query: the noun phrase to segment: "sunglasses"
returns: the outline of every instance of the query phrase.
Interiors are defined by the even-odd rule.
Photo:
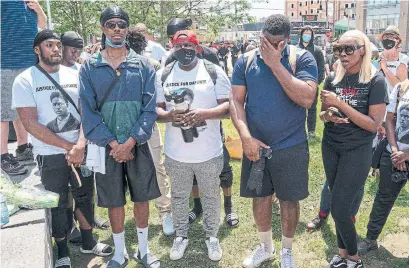
[[[333,53],[337,56],[341,55],[344,50],[347,55],[351,55],[354,54],[355,51],[365,46],[363,45],[359,45],[355,46],[349,45],[341,46],[343,45],[335,45],[337,46],[333,46]]]
[[[125,29],[129,26],[128,25],[125,21],[112,22],[114,21],[108,21],[107,23],[106,21],[105,27],[109,29],[114,30],[117,25],[119,29]]]

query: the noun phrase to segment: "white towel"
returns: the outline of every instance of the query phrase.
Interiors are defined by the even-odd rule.
[[[100,147],[95,144],[88,144],[88,149],[87,153],[86,164],[89,168],[95,172],[98,172],[102,174],[105,174],[105,147]]]

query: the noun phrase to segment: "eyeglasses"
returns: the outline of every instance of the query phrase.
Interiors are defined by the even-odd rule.
[[[358,46],[347,45],[341,46],[343,45],[335,45],[337,46],[333,46],[333,53],[337,56],[341,55],[344,50],[347,55],[351,55],[354,54],[355,51],[365,46],[363,45],[356,45]]]
[[[114,21],[108,21],[107,23],[106,21],[105,27],[107,27],[109,29],[114,30],[117,25],[119,29],[125,29],[129,26],[128,25],[125,21],[112,22]]]

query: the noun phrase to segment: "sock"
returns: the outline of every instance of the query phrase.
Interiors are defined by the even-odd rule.
[[[144,227],[146,228],[137,228],[138,244],[138,249],[140,254],[140,258],[142,258],[149,252],[148,245],[148,227]]]
[[[293,238],[288,238],[283,235],[282,238],[282,248],[288,249],[292,249]]]
[[[199,214],[202,212],[202,206],[200,197],[196,198],[194,198],[194,206],[193,210],[197,216]]]
[[[82,240],[82,248],[85,250],[92,250],[95,246],[97,243],[94,239],[92,233],[93,230],[91,229],[88,230],[80,229]]]
[[[59,241],[55,241],[57,245],[58,253],[58,259],[59,259],[70,256],[69,255],[69,252],[67,242],[67,238],[62,239],[64,240]]]
[[[232,207],[231,196],[224,196],[224,204],[225,214],[227,215],[231,213],[232,211]]]
[[[112,259],[121,264],[122,264],[125,262],[125,258],[124,257],[127,252],[125,246],[125,233],[123,230],[123,232],[115,234],[115,233],[112,234],[115,248],[114,255]]]
[[[266,251],[270,252],[271,254],[273,251],[273,245],[272,234],[272,230],[270,229],[269,231],[265,232],[259,232],[259,236],[260,242],[264,244],[265,246]]]
[[[320,210],[319,215],[321,218],[326,218],[328,216],[327,213],[325,213],[321,211]]]
[[[29,145],[27,142],[26,144],[20,145],[17,147],[16,151],[20,153],[24,152],[25,149],[29,147]]]

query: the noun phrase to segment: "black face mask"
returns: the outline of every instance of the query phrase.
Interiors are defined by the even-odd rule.
[[[174,52],[174,55],[176,59],[181,65],[186,66],[192,63],[196,57],[196,51],[191,49],[182,48]]]
[[[382,39],[382,44],[385,50],[389,50],[395,47],[396,46],[396,42],[395,40],[385,39],[383,41]]]

